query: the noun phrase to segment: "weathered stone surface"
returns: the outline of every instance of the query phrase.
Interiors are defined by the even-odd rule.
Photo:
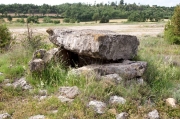
[[[53,60],[58,60],[59,62],[60,58],[60,57],[58,53],[61,51],[57,48],[54,48],[52,49],[48,51],[47,51],[43,49],[38,50],[34,52],[33,57],[29,64],[30,71],[33,72],[41,72],[43,69],[44,71],[45,65],[46,64]]]
[[[2,71],[1,73],[0,71],[0,75],[3,75]]]
[[[160,119],[159,114],[157,110],[153,110],[153,111],[148,113],[148,119]]]
[[[95,112],[100,114],[105,113],[106,108],[106,104],[100,101],[93,100],[95,101],[90,101],[88,105],[89,106],[91,107],[92,106]]]
[[[44,49],[38,49],[40,50],[36,50],[33,55],[33,60],[36,59],[42,59],[44,56],[46,52],[46,50]]]
[[[50,111],[50,112],[54,114],[58,113],[58,110],[54,110]]]
[[[25,90],[28,90],[32,88],[32,86],[26,82],[26,81],[25,77],[23,77],[13,83],[12,86],[15,88],[19,87],[18,86]]]
[[[71,102],[75,99],[70,99],[63,96],[58,96],[58,98],[62,103],[67,102]]]
[[[103,81],[104,80],[107,80],[112,82],[116,84],[119,84],[123,79],[117,74],[108,74],[110,75],[105,75],[101,77]]]
[[[95,72],[95,74],[98,74],[104,76],[102,75],[114,74],[118,74],[123,78],[127,79],[131,79],[135,78],[140,77],[142,76],[147,66],[147,63],[142,61],[130,61],[126,60],[121,63],[115,63],[99,65],[97,64],[88,65],[77,69],[73,69],[74,74],[78,74],[77,75],[81,74],[85,75],[91,73],[91,72]]]
[[[139,42],[136,36],[124,35],[118,34],[114,32],[105,30],[81,30],[61,29],[55,29],[53,30],[47,30],[50,36],[49,38],[51,42],[60,47],[62,47],[67,50],[74,52],[80,55],[83,55],[101,59],[112,60],[127,59],[131,59],[136,55],[139,43]]]
[[[77,86],[72,86],[74,87],[62,87],[59,89],[60,95],[66,97],[67,98],[74,99],[80,92]]]
[[[57,52],[59,51],[58,48],[54,48],[46,52],[42,58],[41,59],[46,63],[50,62],[56,55]]]
[[[116,119],[128,119],[129,114],[125,112],[123,112],[121,113],[117,115],[116,114]]]
[[[43,115],[37,115],[29,117],[29,119],[45,119],[45,116]]]
[[[141,76],[140,78],[137,78],[137,82],[139,85],[143,85],[144,84],[144,80]]]
[[[47,96],[48,95],[47,90],[39,90],[38,95],[43,96]]]
[[[109,102],[111,104],[125,104],[126,102],[126,101],[123,97],[115,96],[111,96]]]
[[[32,60],[29,64],[29,67],[31,72],[42,72],[40,71],[44,70],[45,64],[43,60],[41,59],[36,59]]]
[[[7,113],[2,113],[4,114],[0,114],[0,119],[9,119],[11,116]]]
[[[174,107],[172,108],[176,107],[176,100],[173,98],[169,98],[167,99],[166,100],[166,104],[169,106]]]
[[[4,79],[3,82],[5,84],[10,83],[10,79]]]

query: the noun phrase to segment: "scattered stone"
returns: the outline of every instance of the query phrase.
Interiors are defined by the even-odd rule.
[[[33,55],[33,60],[36,59],[42,59],[44,56],[46,52],[46,50],[44,49],[38,49],[40,50],[36,50]]]
[[[47,96],[41,96],[40,95],[39,100],[43,100],[47,98]]]
[[[71,102],[75,99],[70,99],[63,96],[58,96],[58,98],[62,103],[67,102]]]
[[[136,36],[118,34],[114,32],[105,30],[81,30],[61,29],[56,29],[52,30],[53,29],[49,30],[51,31],[47,30],[50,36],[49,37],[50,41],[59,47],[62,47],[68,50],[78,54],[81,55],[89,56],[95,58],[111,60],[127,59],[131,59],[136,55],[139,43],[139,42]]]
[[[0,71],[0,75],[3,75],[2,71],[1,73]]]
[[[43,96],[47,96],[48,95],[47,90],[39,90],[38,95]]]
[[[157,110],[154,110],[148,113],[148,119],[160,119],[159,114]]]
[[[48,96],[48,94],[47,90],[39,90],[38,95],[34,97],[40,101],[45,99],[49,97],[50,97],[52,96]]]
[[[107,80],[112,82],[116,84],[119,84],[123,79],[117,74],[108,74],[110,75],[105,75],[101,77],[103,81],[104,80]]]
[[[35,51],[34,55],[33,53],[33,57],[32,59],[29,63],[29,67],[31,72],[40,72],[45,69],[46,64],[53,60],[56,61],[61,61],[61,58],[63,57],[60,56],[62,52],[61,52],[60,48],[58,49],[59,48],[54,48],[48,51],[44,50],[45,49],[42,49]]]
[[[45,119],[45,116],[43,115],[37,115],[29,117],[29,119]]]
[[[116,119],[128,119],[129,114],[125,112],[123,112],[121,113],[117,115],[116,114]]]
[[[44,70],[45,66],[45,64],[43,60],[41,59],[35,59],[31,61],[30,60],[29,67],[31,72],[40,72]]]
[[[50,112],[54,114],[58,113],[58,110],[53,110]]]
[[[77,86],[72,86],[74,87],[62,87],[59,89],[60,95],[66,97],[67,98],[74,99],[80,92]]]
[[[5,84],[10,83],[10,79],[4,79],[3,82]]]
[[[114,109],[110,109],[109,108],[108,113],[115,115],[117,114],[116,109],[112,108]]]
[[[111,96],[109,102],[111,104],[125,104],[126,102],[126,101],[123,97],[115,96]]]
[[[4,85],[8,87],[12,86],[12,84],[11,83],[7,83],[7,84]]]
[[[176,107],[176,100],[173,98],[168,98],[167,100],[166,98],[166,103],[169,107],[170,106],[174,108]]]
[[[32,88],[32,86],[26,82],[26,81],[25,77],[23,77],[13,83],[12,86],[15,88],[19,87],[18,86],[25,90],[33,89]]]
[[[131,79],[135,78],[140,77],[142,76],[147,66],[147,63],[142,61],[130,61],[126,60],[121,63],[101,64],[103,65],[94,64],[81,67],[77,69],[75,69],[71,72],[76,72],[73,74],[88,74],[92,72],[96,72],[94,73],[97,74],[104,76],[104,75],[113,74],[117,74],[123,78],[126,79]]]
[[[100,114],[105,113],[106,108],[106,104],[100,101],[93,100],[95,101],[90,101],[88,105],[89,106],[91,107],[92,106],[95,112]]]
[[[137,78],[137,82],[139,85],[143,85],[144,83],[144,79],[142,78]]]
[[[12,117],[7,113],[2,113],[4,114],[0,114],[0,119],[6,119]]]

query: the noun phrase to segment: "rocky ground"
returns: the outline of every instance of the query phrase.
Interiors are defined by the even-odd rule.
[[[39,89],[34,88],[27,80],[24,76],[13,81],[10,79],[5,79],[0,85],[0,95],[1,93],[1,86],[7,90],[12,88],[15,90],[19,90],[20,87],[23,91],[28,93],[26,94],[31,94],[30,99],[27,95],[26,100],[23,96],[18,99],[21,101],[14,102],[12,107],[15,109],[20,109],[20,113],[18,110],[11,110],[7,107],[12,104],[0,97],[0,101],[3,101],[7,103],[6,108],[8,111],[1,109],[0,114],[0,119],[4,119],[11,118],[18,119],[18,116],[25,115],[27,119],[49,119],[49,117],[64,119],[68,116],[68,119],[81,119],[85,114],[87,117],[84,117],[88,119],[88,115],[89,108],[95,111],[91,114],[94,114],[93,118],[107,118],[99,115],[104,115],[108,114],[108,118],[125,119],[134,119],[138,114],[137,118],[142,116],[142,119],[160,119],[163,115],[167,115],[162,111],[163,106],[168,106],[168,109],[179,109],[177,102],[174,98],[164,98],[162,107],[155,107],[155,102],[151,101],[151,97],[149,97],[145,100],[145,104],[141,105],[138,101],[142,98],[143,99],[139,93],[134,93],[139,96],[131,96],[134,98],[130,99],[125,93],[127,93],[127,94],[136,90],[136,87],[134,89],[133,85],[126,86],[127,90],[126,92],[113,90],[112,92],[109,88],[116,87],[121,87],[120,85],[123,79],[116,73],[112,74],[107,73],[99,78],[103,79],[103,82],[98,80],[93,82],[92,83],[96,83],[95,86],[91,84],[91,80],[90,81],[86,80],[85,87],[87,88],[82,88],[81,85],[65,86],[59,86],[57,91],[50,93],[45,89],[37,88]],[[124,24],[114,25],[116,24],[108,25],[110,24],[105,25],[73,26],[62,26],[62,28],[72,29],[79,30],[87,29],[102,30],[109,30],[117,32],[121,34],[132,35],[139,37],[146,37],[148,36],[157,37],[163,33],[164,25],[163,23],[153,23],[137,24]],[[143,80],[142,75],[138,75],[145,70],[146,66],[146,62],[139,62],[145,65],[136,67],[130,72],[134,72],[131,74],[125,74],[131,76],[131,78],[135,78],[135,86],[145,88],[147,86],[145,81]],[[17,39],[21,39],[21,36],[28,30],[24,27],[20,28],[10,28],[10,30]],[[48,35],[46,31],[49,27],[34,27],[33,29],[35,33],[40,33],[46,36],[46,40],[48,41]],[[123,68],[121,67],[115,70],[127,70],[132,69],[132,66],[135,62],[126,61],[128,65]],[[86,78],[92,77],[92,74],[88,72],[87,67],[83,67],[78,70],[85,69],[86,71],[82,70],[88,74]],[[101,88],[107,88],[103,91],[107,91],[104,98],[102,95]],[[57,98],[59,102],[54,106],[53,98]],[[142,95],[149,96],[147,91],[143,92],[143,88],[142,90]],[[60,110],[59,107],[60,104],[64,110]],[[62,106],[69,106],[67,110],[65,111],[66,108]],[[120,88],[117,88],[125,91],[124,87]],[[4,75],[3,72],[0,71],[0,75]],[[98,71],[102,70],[100,65]],[[108,65],[106,69],[112,68]],[[104,85],[99,88],[98,86],[102,84]],[[132,84],[127,81],[127,85]],[[26,109],[26,105],[31,110]],[[135,111],[129,106],[131,106],[137,111]],[[75,114],[80,110],[81,113]],[[140,88],[139,87],[138,92],[141,92]],[[61,111],[64,111],[63,114],[61,114]],[[93,70],[98,68],[96,66]],[[86,111],[81,109],[83,107]],[[12,98],[13,101],[17,100]],[[74,110],[70,107],[73,106]],[[142,109],[147,108],[145,111]],[[149,42],[144,45],[148,45]],[[18,108],[18,104],[21,105]],[[25,112],[21,110],[25,109]],[[123,110],[122,112],[117,110]],[[131,100],[132,103],[128,102]],[[168,58],[166,60],[170,61]],[[66,78],[68,79],[68,74]],[[151,49],[148,51],[152,51]],[[124,96],[120,96],[124,94]],[[4,106],[0,106],[0,108]],[[50,100],[50,102],[47,101]]]

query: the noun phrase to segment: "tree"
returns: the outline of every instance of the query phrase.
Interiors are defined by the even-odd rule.
[[[6,18],[8,14],[8,12],[7,11],[4,12],[5,16]]]
[[[42,15],[43,17],[46,13],[46,10],[42,8],[41,7],[39,11]]]
[[[120,5],[124,5],[124,0],[120,0]]]
[[[94,13],[92,19],[96,21],[97,24],[97,20],[99,19],[99,13]]]
[[[52,23],[53,22],[50,17],[44,17],[43,20],[44,23]]]
[[[165,27],[164,34],[165,40],[166,40],[171,43],[180,44],[180,5],[176,6],[176,7],[174,11],[174,13],[172,17],[171,21],[168,22]]]
[[[10,23],[12,20],[12,16],[10,15],[8,15],[7,18]]]
[[[109,21],[109,17],[108,16],[104,16],[100,19],[100,23],[108,23]]]
[[[7,49],[8,49],[8,47],[12,39],[11,34],[9,30],[5,24],[0,24],[0,52],[2,52],[2,50]]]
[[[47,9],[46,13],[48,14],[48,17],[50,12],[52,10],[48,9]]]
[[[27,19],[27,23],[33,22],[34,23],[39,23],[39,22],[38,18],[39,20],[38,16],[29,16]]]

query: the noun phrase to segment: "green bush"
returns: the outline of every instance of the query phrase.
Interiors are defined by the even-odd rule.
[[[44,23],[53,23],[53,19],[52,21],[50,17],[44,17],[43,20]]]
[[[28,24],[29,23],[31,22],[35,23],[39,23],[39,17],[37,16],[29,16],[27,19]]]
[[[60,20],[54,20],[53,23],[55,24],[59,24],[60,22]]]
[[[24,18],[20,18],[22,19],[17,19],[16,22],[22,23],[26,23],[25,22]]]
[[[165,40],[172,44],[174,43],[176,44],[180,44],[180,6],[177,6],[175,9],[174,13],[172,17],[171,21],[168,22],[165,27],[164,34]]]
[[[69,23],[70,21],[70,19],[68,18],[64,18],[63,21],[65,23]]]
[[[0,50],[2,53],[2,50],[7,50],[12,38],[11,35],[10,31],[9,30],[5,24],[0,24]]]
[[[74,19],[70,19],[70,23],[75,23],[77,21]]]
[[[104,16],[100,19],[100,23],[109,23],[109,17],[107,15],[106,17]]]

